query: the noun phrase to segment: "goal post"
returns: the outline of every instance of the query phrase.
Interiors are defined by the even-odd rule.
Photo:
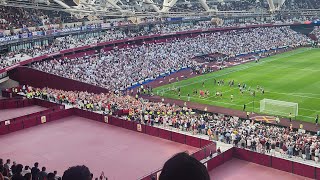
[[[290,114],[294,117],[298,116],[298,103],[283,101],[276,100],[270,99],[264,99],[260,101],[260,112],[272,115],[277,115],[284,116],[288,117]]]

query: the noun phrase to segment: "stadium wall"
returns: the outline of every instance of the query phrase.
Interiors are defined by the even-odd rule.
[[[211,159],[206,162],[208,171],[210,171],[228,161],[234,158],[240,159],[246,161],[254,163],[268,167],[280,170],[298,175],[314,179],[320,179],[320,168],[311,166],[297,162],[295,162],[285,159],[258,153],[244,149],[234,147],[224,152],[223,153],[218,155]]]
[[[64,106],[54,103],[37,99],[8,99],[6,100],[0,100],[0,109],[17,108],[24,107],[32,105],[36,105],[48,108],[48,109],[38,112],[33,113],[26,115],[10,119],[5,120],[0,122],[0,135],[3,135],[20,130],[28,128],[42,124],[60,119],[65,117],[70,116],[74,113],[72,109],[66,110],[65,111]]]
[[[65,90],[68,91],[85,91],[95,93],[104,93],[108,92],[108,90],[104,88],[93,85],[78,81],[51,74],[37,70],[27,67],[18,67],[15,69],[9,72],[9,78],[19,82],[21,86],[22,85],[30,85],[34,87],[37,87],[42,88],[46,87]]]
[[[291,25],[290,28],[295,31],[302,34],[307,35],[309,35],[314,29],[314,24],[301,24],[299,25]]]

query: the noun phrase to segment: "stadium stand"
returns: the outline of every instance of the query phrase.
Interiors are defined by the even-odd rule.
[[[217,6],[218,10],[223,11],[231,11],[229,10],[238,11],[251,11],[255,10],[259,8],[263,8],[263,9],[267,10],[268,4],[266,4],[266,1],[259,2],[255,0],[247,0],[243,1],[229,1],[217,3]]]
[[[200,22],[192,26],[188,24],[182,25],[175,25],[167,24],[169,25],[161,24],[156,24],[153,28],[149,30],[135,31],[127,31],[115,29],[113,30],[107,30],[95,35],[90,34],[82,36],[68,36],[56,38],[52,43],[48,43],[41,46],[37,45],[31,46],[26,46],[21,49],[14,51],[12,51],[7,54],[2,55],[0,58],[0,69],[8,67],[18,62],[23,61],[27,58],[35,57],[40,56],[46,54],[54,53],[62,50],[101,42],[105,42],[113,40],[117,40],[126,38],[147,35],[168,33],[177,32],[188,30],[194,30],[202,28],[208,28],[217,27],[209,22]],[[25,58],[19,58],[20,56]]]
[[[286,0],[283,6],[282,5],[282,9],[289,10],[307,9],[315,9],[319,8],[319,4],[318,2],[317,4],[315,0]]]
[[[293,30],[288,26],[276,27],[263,27],[232,30],[223,32],[203,33],[193,37],[179,39],[175,37],[160,43],[145,43],[129,45],[124,48],[115,47],[111,50],[92,50],[90,54],[84,53],[80,56],[62,57],[58,59],[51,59],[30,64],[29,67],[43,72],[48,73],[110,90],[100,94],[82,91],[68,91],[50,88],[36,88],[26,85],[22,86],[20,94],[25,96],[29,99],[36,98],[51,102],[55,104],[62,104],[84,112],[85,116],[93,118],[99,117],[89,113],[95,112],[102,117],[114,116],[126,122],[131,122],[140,125],[172,130],[194,135],[204,136],[210,140],[232,145],[238,151],[245,149],[262,154],[302,160],[314,165],[319,162],[320,152],[319,132],[306,132],[290,127],[260,123],[253,120],[220,114],[193,110],[187,106],[181,107],[174,104],[165,104],[161,102],[152,102],[140,97],[140,94],[153,94],[153,89],[148,86],[138,88],[137,92],[127,90],[140,81],[148,79],[154,79],[162,74],[188,68],[199,70],[203,64],[192,58],[198,55],[215,55],[234,60],[239,55],[271,50],[281,48],[296,48],[308,45],[313,42],[310,38]],[[57,53],[64,50],[105,42],[148,35],[177,33],[177,32],[212,28],[216,27],[241,26],[248,24],[260,24],[264,23],[254,19],[248,23],[243,19],[243,23],[228,21],[223,25],[214,25],[209,21],[175,24],[168,23],[147,25],[139,28],[121,28],[113,27],[103,31],[82,36],[76,35],[69,35],[55,38],[43,45],[33,44],[0,56],[0,69],[4,69],[25,60],[45,55]],[[33,27],[82,21],[88,21],[85,17],[80,20],[65,12],[46,10],[39,10],[5,6],[0,6],[0,30],[22,29],[18,33],[31,32],[27,27]],[[14,162],[9,159],[5,161],[0,156],[0,179],[12,180],[25,179],[29,180],[86,179],[93,179],[93,175],[86,166],[78,166],[69,168],[60,178],[56,172],[47,172],[46,168],[39,169],[39,164],[35,163],[33,168]],[[243,1],[212,1],[207,4],[221,11],[260,11],[267,12],[268,3],[254,0],[247,0]],[[281,10],[318,9],[320,5],[317,0],[287,0]],[[173,12],[205,11],[198,1],[185,1],[174,5],[169,11]],[[209,156],[205,150],[202,158],[190,158],[189,161],[195,161],[205,174],[203,179],[209,179],[205,166],[195,160],[202,160]],[[137,2],[125,1],[120,6],[129,9],[133,6],[138,6]],[[312,33],[316,38],[320,39],[320,28],[316,27]],[[161,7],[162,1],[153,1]],[[289,17],[287,22],[294,22],[293,18]],[[100,179],[109,179],[101,174]],[[295,19],[309,19],[302,16]],[[187,154],[181,154],[188,157],[192,157]]]
[[[250,53],[259,50],[275,48],[286,46],[294,47],[303,46],[309,43],[309,39],[305,36],[297,33],[288,27],[281,27],[275,28],[257,28],[245,30],[235,30],[221,33],[221,32],[210,34],[204,34],[194,38],[181,39],[159,44],[149,44],[141,46],[124,49],[114,50],[102,53],[96,56],[63,60],[54,60],[35,63],[31,67],[38,69],[42,71],[92,84],[101,86],[113,91],[119,90],[123,90],[135,83],[148,78],[155,78],[162,73],[173,70],[177,70],[184,67],[188,67],[198,64],[193,60],[189,58],[199,54],[207,54],[218,53],[226,55],[230,58],[240,54]]]
[[[24,28],[30,27],[34,27],[46,25],[53,24],[67,23],[79,21],[78,19],[74,18],[72,18],[70,14],[63,12],[59,12],[44,10],[39,10],[22,8],[14,7],[0,6],[0,12],[2,16],[1,17],[0,29],[5,30]]]

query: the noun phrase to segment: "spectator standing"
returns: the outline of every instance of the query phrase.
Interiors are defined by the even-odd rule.
[[[16,162],[14,160],[13,163],[11,167],[11,171],[12,175],[16,173]]]
[[[11,180],[24,180],[24,178],[21,173],[22,173],[23,167],[23,165],[19,164],[17,166],[16,164],[15,171],[15,172],[12,177]]]
[[[32,179],[33,180],[37,180],[38,178],[38,176],[40,172],[39,167],[38,169],[39,163],[37,162],[33,165],[35,166],[31,169]]]
[[[0,174],[2,174],[4,178],[4,180],[10,180],[9,175],[9,170],[3,167],[3,165],[1,166],[0,164]]]
[[[28,173],[31,173],[30,168],[29,166],[25,166],[24,169],[21,174],[23,175],[21,176],[23,176]]]
[[[10,169],[11,165],[10,166],[11,160],[9,159],[7,159],[6,163],[4,165],[5,168]]]
[[[270,144],[269,139],[266,143],[266,152],[269,153],[270,153]]]
[[[39,174],[39,180],[46,180],[47,175],[48,175],[46,171],[46,167],[42,167],[42,169],[40,173]]]
[[[308,160],[312,159],[310,157],[310,146],[307,144],[305,147],[305,149],[306,159]]]

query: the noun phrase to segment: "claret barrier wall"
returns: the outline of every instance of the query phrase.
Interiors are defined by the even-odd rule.
[[[104,93],[108,92],[108,90],[104,88],[93,85],[86,83],[55,75],[47,73],[27,67],[17,67],[17,68],[11,71],[10,74],[10,78],[17,81],[22,85],[24,84],[33,86],[34,87],[42,88],[47,87],[51,88],[64,90],[69,91],[85,91],[95,93]]]
[[[233,157],[258,164],[272,168],[284,171],[302,176],[314,179],[320,179],[320,168],[315,167],[300,163],[291,161],[286,159],[275,157],[263,154],[258,153],[243,149],[238,148],[234,148],[233,155]]]
[[[23,129],[27,128],[48,122],[60,119],[69,115],[70,114],[71,115],[69,111],[65,110],[64,111],[64,106],[55,104],[51,102],[45,101],[38,99],[27,99],[23,98],[25,99],[6,99],[0,100],[0,109],[11,109],[25,107],[29,106],[36,105],[48,108],[48,109],[41,111],[22,116],[10,119],[5,120],[0,122],[0,135],[2,135],[17,131]]]
[[[205,162],[205,163],[207,167],[208,171],[210,171],[228,161],[232,159],[232,158],[236,158],[268,167],[280,170],[298,175],[314,179],[320,179],[320,168],[315,167],[304,164],[297,162],[289,161],[291,160],[275,157],[268,155],[259,153],[244,149],[234,147],[224,152]]]
[[[30,106],[35,105],[35,100],[33,99],[24,99],[18,98],[16,99],[1,99],[0,102],[0,110],[2,109],[6,109],[19,108],[26,107]]]
[[[2,109],[6,109],[21,108],[36,105],[48,108],[58,108],[63,107],[65,106],[59,105],[58,105],[55,103],[50,102],[41,100],[40,99],[36,99],[18,98],[12,98],[8,99],[1,99],[0,102],[0,110]]]

